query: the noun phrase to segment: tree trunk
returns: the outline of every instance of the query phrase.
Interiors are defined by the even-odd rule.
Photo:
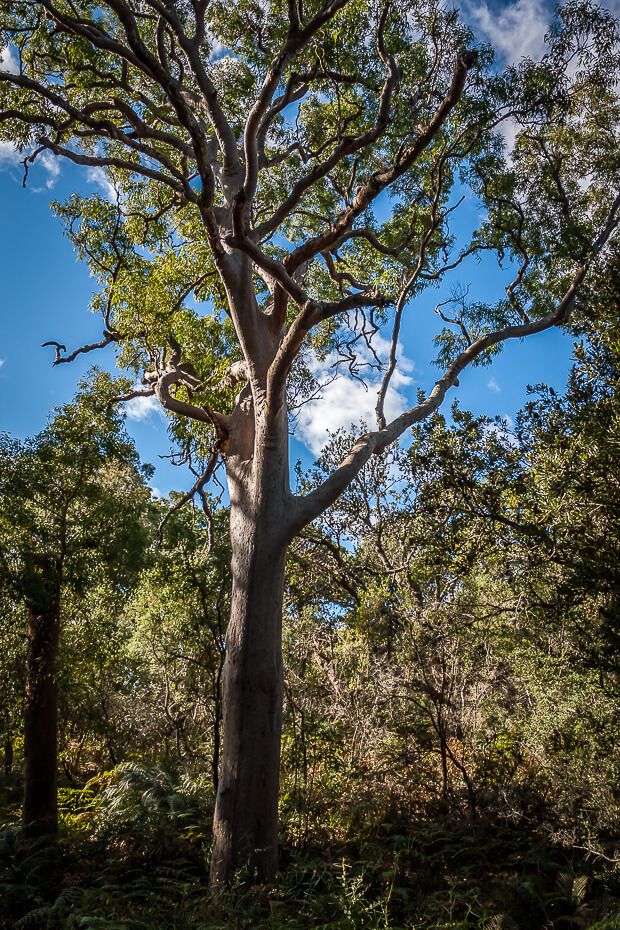
[[[224,659],[224,655],[222,652],[218,660],[218,666],[212,689],[214,705],[213,716],[213,739],[212,762],[212,781],[215,793],[217,793],[219,782],[220,748],[221,742],[222,710],[222,682]]]
[[[10,777],[12,773],[14,753],[13,746],[13,737],[11,728],[9,723],[7,721],[4,737],[4,758],[3,762],[4,774],[6,777]]]
[[[284,413],[270,433],[246,440],[257,452],[249,459],[241,454],[226,458],[231,501],[232,597],[223,676],[222,759],[215,810],[211,880],[214,885],[228,882],[239,869],[250,880],[264,881],[273,878],[278,866],[278,799],[283,688],[282,673],[282,607],[289,504],[286,418]]]
[[[57,797],[57,748],[58,702],[56,668],[59,634],[59,609],[56,603],[52,608],[43,612],[31,610],[28,629],[29,641],[27,659],[24,718],[24,791],[23,824],[25,835],[32,836],[56,834],[58,826]]]

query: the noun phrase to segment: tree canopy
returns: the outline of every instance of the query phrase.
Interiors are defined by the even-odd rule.
[[[559,7],[542,62],[525,61],[503,73],[493,65],[489,47],[474,49],[474,37],[455,15],[433,4],[279,4],[132,4],[124,1],[101,5],[3,4],[2,34],[18,53],[19,73],[2,75],[2,133],[23,146],[26,167],[44,150],[108,171],[117,202],[76,197],[59,209],[78,248],[103,286],[93,300],[104,319],[102,345],[117,343],[121,362],[145,381],[139,393],[156,394],[168,410],[203,424],[201,445],[216,451],[225,444],[235,403],[231,382],[250,379],[252,390],[278,406],[287,376],[296,397],[314,389],[303,353],[335,349],[342,363],[359,372],[361,349],[381,326],[393,335],[377,405],[378,435],[356,450],[357,462],[437,407],[466,364],[484,362],[504,339],[521,337],[564,321],[588,270],[593,289],[608,270],[601,253],[618,221],[618,104],[614,90],[618,61],[617,23],[612,16],[585,2]],[[444,373],[423,403],[386,424],[385,396],[395,368],[403,313],[456,266],[491,252],[506,268],[506,295],[492,305],[462,295],[437,310],[446,324],[437,341]],[[482,222],[457,238],[453,231],[463,200],[474,197]],[[507,161],[502,129],[517,140]],[[319,503],[307,503],[302,520],[312,515]]]

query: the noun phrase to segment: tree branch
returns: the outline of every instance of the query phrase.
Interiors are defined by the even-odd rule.
[[[74,350],[67,355],[60,354],[67,351],[65,346],[55,341],[48,341],[41,343],[42,347],[46,347],[51,346],[55,347],[56,356],[52,364],[54,366],[64,363],[69,363],[73,361],[81,354],[104,348],[112,343],[119,341],[121,337],[119,333],[109,331],[105,331],[103,337],[100,341],[90,344],[86,344]]]
[[[590,247],[590,258],[578,267],[569,286],[556,307],[539,320],[506,327],[478,338],[464,350],[436,383],[429,395],[419,404],[397,417],[383,429],[363,435],[356,441],[343,461],[321,485],[305,497],[295,498],[291,523],[291,534],[295,534],[332,504],[374,454],[380,453],[389,445],[398,439],[408,428],[425,419],[439,408],[450,388],[457,385],[460,373],[488,349],[510,339],[518,339],[539,333],[566,322],[578,292],[592,263],[604,247],[620,223],[620,192],[614,200],[606,222]]]
[[[205,487],[211,479],[217,466],[220,454],[219,447],[216,447],[212,452],[205,470],[202,474],[198,476],[191,489],[184,494],[173,506],[168,509],[159,524],[157,532],[157,538],[160,545],[163,540],[163,531],[168,521],[173,514],[181,509],[198,494],[202,497],[203,492]]]
[[[331,247],[348,231],[357,217],[389,186],[407,171],[438,134],[445,121],[462,96],[467,75],[477,60],[475,51],[467,51],[460,54],[454,69],[452,81],[449,89],[430,121],[411,146],[407,148],[389,169],[376,173],[359,187],[351,204],[340,214],[327,232],[311,238],[288,255],[285,262],[288,272],[292,271],[300,264]],[[267,223],[258,228],[257,233],[263,238],[275,231],[291,211],[307,188],[316,180],[313,176],[311,183],[299,182],[303,187],[296,186]],[[318,177],[323,177],[331,167],[331,158],[314,170],[319,172]],[[323,170],[329,161],[330,167]]]

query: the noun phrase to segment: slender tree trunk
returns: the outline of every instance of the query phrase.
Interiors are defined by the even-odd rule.
[[[24,789],[23,822],[24,832],[30,836],[56,834],[58,826],[57,797],[57,750],[58,702],[56,668],[59,634],[59,604],[55,604],[45,612],[31,611],[28,629],[29,638],[24,713]]]
[[[12,729],[9,721],[7,719],[4,736],[4,756],[3,763],[4,775],[7,777],[11,776],[12,772],[14,754]]]
[[[224,656],[222,653],[218,659],[218,666],[213,686],[213,698],[214,702],[213,721],[213,739],[212,762],[212,781],[215,792],[217,792],[219,783],[220,750],[221,742],[222,708],[222,681],[224,660]]]
[[[256,438],[256,452],[251,459],[230,455],[227,464],[231,500],[232,588],[231,612],[226,639],[226,655],[223,676],[223,717],[222,758],[215,812],[211,883],[227,883],[238,869],[251,879],[262,881],[272,878],[278,866],[278,802],[283,685],[282,674],[282,609],[289,503],[286,418],[284,412],[278,423]]]

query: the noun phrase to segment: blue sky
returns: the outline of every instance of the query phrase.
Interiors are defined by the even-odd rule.
[[[106,368],[114,365],[112,348],[78,358],[72,365],[51,366],[53,351],[41,348],[41,342],[54,338],[71,348],[101,337],[101,321],[86,310],[94,283],[76,257],[49,205],[51,199],[65,200],[74,190],[99,190],[97,180],[83,169],[48,158],[45,164],[33,167],[27,188],[23,190],[21,171],[8,147],[0,144],[0,428],[22,438],[42,429],[53,407],[70,399],[81,377],[94,362]],[[492,366],[466,371],[457,392],[461,405],[477,413],[512,418],[525,400],[527,385],[544,382],[561,391],[570,367],[572,346],[566,334],[553,330],[528,339],[526,344],[510,343]],[[433,291],[408,313],[402,335],[405,357],[393,404],[414,400],[417,389],[429,390],[439,374],[429,363],[433,356],[432,337],[438,326],[432,308],[439,296]],[[356,382],[344,381],[326,390],[323,402],[303,413],[300,425],[302,442],[293,439],[291,458],[309,462],[320,446],[324,424],[336,427],[347,421],[349,411],[370,414],[376,398]],[[504,53],[505,59],[539,51],[542,42],[544,5],[536,0],[520,0],[515,4],[476,7],[477,22],[490,38],[511,43]],[[163,417],[151,406],[135,407],[126,423],[143,459],[156,467],[153,485],[164,493],[174,488],[185,488],[191,483],[187,473],[159,457],[171,451]],[[471,286],[470,299],[499,297],[508,279],[487,263],[470,263],[459,273],[458,281]]]
[[[52,367],[53,350],[40,348],[43,341],[54,339],[73,347],[101,338],[101,320],[87,309],[94,283],[86,267],[77,260],[70,243],[63,235],[61,224],[51,213],[49,205],[53,199],[63,200],[76,190],[95,190],[97,186],[82,169],[62,163],[58,174],[35,165],[25,190],[21,185],[21,169],[13,167],[6,157],[0,164],[0,385],[0,429],[21,437],[34,434],[44,426],[53,407],[71,399],[81,378],[94,363],[110,369],[114,361],[111,348],[80,357],[71,364]],[[127,424],[143,459],[157,467],[153,485],[163,491],[189,485],[185,469],[176,468],[158,457],[170,450],[164,420],[155,412],[140,420],[127,418]]]

